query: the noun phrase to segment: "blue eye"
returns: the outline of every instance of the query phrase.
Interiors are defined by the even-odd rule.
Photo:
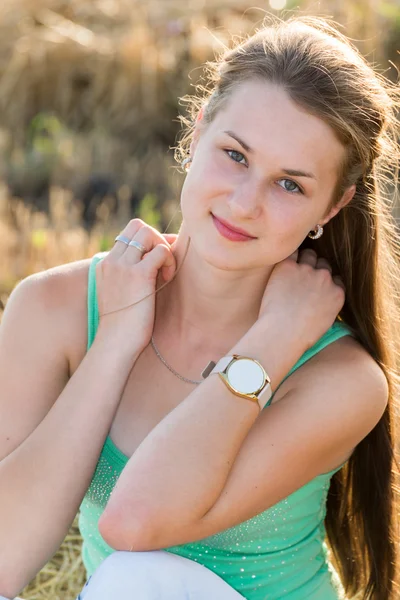
[[[290,193],[293,193],[298,194],[296,193],[304,194],[303,190],[292,180],[284,178],[278,181],[288,182],[289,186],[284,185],[279,187],[281,187],[286,191]],[[279,182],[278,185],[280,185]]]
[[[227,150],[224,150],[230,157],[233,161],[238,163],[239,164],[244,164],[232,157],[230,153],[231,153],[234,155],[238,155],[245,159],[246,161],[244,154],[243,154],[240,152],[239,151],[226,149]]]
[[[286,191],[293,194],[304,194],[304,192],[294,181],[289,179],[284,178],[278,181],[288,182],[288,186],[286,185],[280,186]],[[239,164],[246,164],[241,162],[241,159],[237,160],[233,156],[238,156],[245,160],[246,160],[244,154],[238,151],[229,149],[224,149],[224,153],[225,151],[233,161]]]

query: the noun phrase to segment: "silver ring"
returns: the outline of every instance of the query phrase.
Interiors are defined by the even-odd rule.
[[[130,241],[127,237],[120,234],[120,235],[117,236],[114,241],[120,241],[126,244],[127,245],[129,245]]]
[[[134,240],[133,240],[129,242],[128,246],[131,246],[136,248],[143,254],[147,252],[145,247],[141,244],[138,242]]]

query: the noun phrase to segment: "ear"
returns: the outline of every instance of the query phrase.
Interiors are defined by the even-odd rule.
[[[330,221],[340,210],[350,202],[354,195],[356,191],[356,185],[352,185],[346,190],[341,199],[332,209],[328,215],[324,218],[320,225],[324,225]]]

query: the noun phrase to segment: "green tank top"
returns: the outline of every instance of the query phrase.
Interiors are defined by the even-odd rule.
[[[262,513],[238,525],[196,542],[165,548],[164,550],[198,562],[214,572],[248,600],[337,600],[342,597],[342,589],[336,573],[328,559],[328,551],[325,541],[326,498],[332,476],[341,466],[327,473],[319,475],[302,487]],[[115,550],[105,543],[98,530],[98,522],[117,480],[129,459],[114,444],[111,438],[107,436],[90,485],[80,507],[79,526],[83,540],[82,558],[89,577],[102,561]],[[99,253],[94,256],[89,269],[88,294],[88,350],[93,342],[99,321],[95,277],[95,265],[107,253]],[[345,335],[355,335],[341,320],[337,320],[312,348],[308,349],[288,373],[285,378],[329,344]],[[263,409],[268,409],[273,396]]]

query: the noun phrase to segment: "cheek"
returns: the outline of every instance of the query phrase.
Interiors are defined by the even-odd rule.
[[[276,188],[272,188],[266,199],[265,210],[265,218],[269,229],[273,229],[279,237],[291,236],[301,225],[304,218],[304,210],[301,206],[299,201],[287,197],[285,193]]]
[[[182,217],[185,221],[191,220],[197,216],[201,213],[201,207],[202,201],[201,192],[199,193],[198,189],[198,185],[195,180],[195,179],[188,175],[187,175],[182,188],[180,199],[180,205],[181,209]]]
[[[227,178],[222,176],[220,171],[216,165],[211,162],[204,164],[199,161],[195,166],[191,167],[190,174],[187,175],[182,188],[181,195],[181,205],[183,217],[186,215],[208,213],[219,199],[226,199],[229,193],[227,189]]]
[[[301,202],[294,199],[293,203],[286,200],[279,203],[270,204],[266,212],[266,221],[268,232],[265,241],[268,245],[268,238],[273,239],[279,253],[282,257],[277,260],[282,260],[300,246],[310,230],[309,223],[313,221],[313,216],[308,214]]]
[[[232,185],[232,176],[221,161],[221,157],[210,152],[210,157],[205,160],[202,156],[196,165],[192,175],[193,175],[193,187],[195,187],[195,191],[203,197],[216,197],[220,195],[229,193],[229,190]]]

